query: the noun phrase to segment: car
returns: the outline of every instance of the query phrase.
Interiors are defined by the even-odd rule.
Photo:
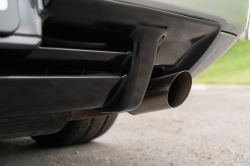
[[[248,11],[249,5],[247,0],[115,0],[0,0],[0,139],[6,139],[30,136],[39,144],[47,146],[63,146],[88,142],[102,135],[112,126],[118,114],[126,112],[138,116],[143,113],[148,113],[177,107],[185,101],[189,94],[192,84],[192,79],[208,68],[234,44],[245,29],[248,22]]]

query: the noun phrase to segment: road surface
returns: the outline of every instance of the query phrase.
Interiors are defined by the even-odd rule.
[[[112,165],[117,166],[160,166],[164,165],[171,166],[211,166],[215,165],[222,166],[250,166],[250,85],[199,85],[195,84],[186,102],[180,108],[136,116],[133,116],[125,113],[120,115],[111,130],[101,137],[87,144],[78,145],[58,148],[47,148],[38,146],[31,138],[23,138],[10,140],[0,141],[0,166],[71,166],[79,166],[83,165],[90,166],[108,166]]]

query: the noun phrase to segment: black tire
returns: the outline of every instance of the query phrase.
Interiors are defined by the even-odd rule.
[[[117,113],[113,115],[106,116],[74,121],[69,121],[65,126],[63,129],[56,133],[47,135],[35,136],[32,137],[38,144],[46,146],[64,146],[88,142],[100,136],[106,132],[112,125],[117,117]]]

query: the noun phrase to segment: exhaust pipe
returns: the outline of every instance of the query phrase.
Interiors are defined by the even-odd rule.
[[[173,108],[180,106],[186,99],[188,97],[192,84],[192,78],[191,74],[187,71],[184,71],[180,72],[161,77],[150,80],[148,87],[143,100],[141,104],[134,110],[128,113],[135,115],[150,112],[156,111]]]

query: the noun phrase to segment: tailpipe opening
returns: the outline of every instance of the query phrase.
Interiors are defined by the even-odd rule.
[[[130,113],[136,115],[136,114],[140,114],[144,113],[157,111],[167,109],[174,108],[179,106],[185,101],[188,96],[191,89],[192,83],[192,78],[191,74],[187,71],[184,71],[172,74],[150,80],[148,87],[143,100],[139,106],[134,110],[128,113]]]

